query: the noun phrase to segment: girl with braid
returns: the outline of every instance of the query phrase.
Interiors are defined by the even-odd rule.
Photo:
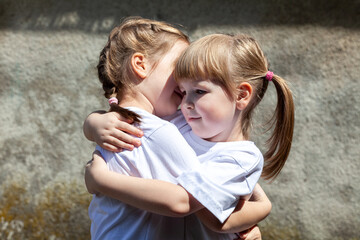
[[[99,77],[111,106],[110,111],[117,112],[142,130],[141,146],[128,151],[112,152],[98,146],[92,162],[88,164],[85,177],[88,191],[95,194],[89,208],[91,222],[91,234],[93,239],[232,239],[239,238],[235,233],[250,228],[267,216],[271,208],[271,204],[257,182],[262,172],[263,162],[262,154],[253,142],[249,141],[250,119],[252,111],[264,95],[268,82],[273,80],[280,94],[277,110],[275,131],[271,139],[271,151],[265,155],[266,164],[264,174],[267,179],[278,175],[290,150],[293,123],[291,94],[282,79],[267,72],[267,63],[256,42],[252,38],[215,35],[203,38],[188,47],[188,39],[183,33],[165,23],[139,18],[129,18],[112,31],[107,44],[101,53],[98,67]],[[83,125],[85,134],[90,140],[102,138],[97,137],[98,120],[103,121],[105,115],[92,114]],[[255,61],[258,65],[249,70],[247,65],[242,65],[249,60]],[[134,135],[136,131],[133,125],[126,130]],[[171,122],[161,119],[172,114]],[[176,109],[182,100],[181,108],[183,115]],[[253,50],[257,56],[247,59]],[[175,81],[174,75],[180,85],[180,91]],[[177,61],[175,75],[173,70]]]

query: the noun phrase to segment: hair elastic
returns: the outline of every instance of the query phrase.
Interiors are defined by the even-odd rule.
[[[272,81],[273,75],[274,75],[273,72],[269,71],[266,73],[265,79],[269,81]]]
[[[109,104],[109,105],[114,104],[112,103],[118,104],[118,99],[116,97],[112,97],[108,100]]]

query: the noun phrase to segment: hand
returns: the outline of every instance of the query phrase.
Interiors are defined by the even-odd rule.
[[[238,238],[235,240],[261,240],[261,233],[259,228],[256,224],[255,226],[249,229],[244,231],[237,234]]]
[[[87,189],[90,194],[99,194],[97,181],[95,177],[102,173],[100,172],[108,171],[108,169],[105,161],[102,157],[99,151],[95,151],[93,154],[93,158],[87,163],[85,170],[85,184]]]
[[[107,113],[93,113],[89,115],[84,124],[84,132],[88,139],[95,141],[98,145],[107,150],[114,152],[119,152],[125,149],[130,150],[141,145],[141,140],[134,137],[142,137],[143,135],[142,131],[131,124],[128,120],[124,118],[119,114],[115,112],[109,112]]]

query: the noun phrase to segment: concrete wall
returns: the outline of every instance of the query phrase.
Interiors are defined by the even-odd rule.
[[[99,52],[106,40],[109,32],[124,16],[137,15],[182,24],[192,40],[214,32],[247,33],[259,40],[270,61],[271,70],[290,81],[295,96],[296,112],[296,124],[292,152],[281,175],[272,183],[260,182],[274,204],[272,214],[260,224],[265,239],[359,239],[360,213],[359,141],[360,137],[359,94],[360,31],[359,1],[309,1],[270,0],[266,1],[160,1],[106,1],[0,0],[0,211],[0,239],[89,239],[89,221],[87,215],[87,206],[91,198],[86,192],[83,182],[83,171],[85,163],[90,159],[94,145],[85,140],[82,134],[82,123],[87,114],[96,109],[107,109],[107,104],[97,79],[95,69]],[[273,107],[274,90],[272,87],[257,116],[258,120],[264,119],[268,109]],[[264,138],[257,135],[255,139],[261,147]]]

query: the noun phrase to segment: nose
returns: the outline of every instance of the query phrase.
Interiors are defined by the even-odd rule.
[[[194,109],[194,105],[192,100],[190,99],[188,95],[185,95],[183,98],[182,103],[183,107],[187,109]]]

